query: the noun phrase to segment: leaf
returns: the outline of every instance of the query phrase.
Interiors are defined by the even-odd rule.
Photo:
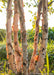
[[[37,18],[36,17],[35,15],[34,18],[35,22]]]
[[[52,73],[54,73],[54,70],[52,70]]]
[[[2,12],[1,8],[0,11],[1,12]]]
[[[33,20],[30,19],[29,21],[31,22]]]
[[[4,8],[2,5],[1,8]]]
[[[33,12],[30,10],[29,11],[32,15]]]
[[[46,52],[46,56],[47,66],[47,75],[49,75],[49,63],[48,54]]]
[[[45,75],[42,73],[44,72],[39,69],[41,73],[41,75]]]
[[[43,72],[46,73],[46,69],[44,67]]]

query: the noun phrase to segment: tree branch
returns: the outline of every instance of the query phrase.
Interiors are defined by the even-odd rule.
[[[52,1],[48,4],[48,8],[54,1],[54,0]],[[36,1],[34,0],[35,4],[37,5]]]
[[[54,0],[52,1],[47,5],[50,6],[54,1]]]
[[[36,1],[34,0],[35,4],[37,5]]]

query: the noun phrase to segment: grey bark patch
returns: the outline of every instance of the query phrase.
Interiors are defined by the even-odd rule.
[[[8,10],[8,14],[9,12],[8,17],[9,18],[11,18],[12,12],[12,10]]]
[[[12,43],[8,43],[8,47],[9,46],[13,49],[12,45],[10,44]]]

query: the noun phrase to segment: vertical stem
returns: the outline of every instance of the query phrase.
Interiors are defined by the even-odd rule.
[[[44,65],[44,61],[46,54],[46,50],[48,38],[48,20],[47,15],[48,17],[47,13],[48,5],[48,0],[42,0],[42,4],[43,12],[42,16],[43,14],[42,27],[42,41],[40,50],[39,55],[39,59],[36,66],[36,73],[40,72],[39,71],[40,68],[42,70]]]
[[[38,14],[37,12],[38,16],[37,14],[36,26],[35,30],[34,43],[34,49],[31,59],[29,67],[29,70],[34,70],[35,68],[35,62],[34,57],[37,53],[38,55],[38,48],[37,44],[38,46],[38,41],[39,29],[39,22],[41,13],[42,1],[40,0],[38,7]]]
[[[28,56],[27,52],[28,54],[27,49],[27,43],[26,34],[25,23],[24,12],[22,2],[23,4],[23,0],[18,0],[18,4],[19,12],[20,23],[21,31],[21,35],[22,39],[21,37],[22,41],[22,45],[23,55],[23,71],[25,75],[28,75]]]
[[[12,0],[8,0],[7,7],[7,20],[6,29],[6,33],[7,45],[6,43],[7,47],[7,54],[8,58],[9,68],[13,70],[13,51],[12,44],[11,31],[11,21],[12,9]]]
[[[15,60],[17,72],[21,72],[22,66],[21,68],[22,62],[22,54],[21,56],[22,52],[19,46],[18,39],[18,15],[19,17],[18,10],[18,4],[17,0],[14,0],[14,17],[13,26],[14,38],[14,44],[15,54],[14,52],[15,56]]]

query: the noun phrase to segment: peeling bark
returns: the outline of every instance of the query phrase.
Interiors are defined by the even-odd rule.
[[[38,41],[39,29],[39,24],[41,12],[42,4],[42,0],[40,0],[38,7],[38,13],[36,23],[35,33],[34,40],[34,49],[31,59],[30,63],[29,68],[30,71],[35,69],[35,62],[34,57],[35,57],[39,58],[35,55],[38,55]],[[38,62],[38,59],[37,60]]]
[[[43,15],[42,26],[42,41],[40,50],[39,54],[39,58],[36,66],[36,73],[37,73],[41,72],[38,70],[41,69],[42,70],[44,65],[44,61],[46,54],[46,50],[48,38],[48,19],[47,15],[48,17],[47,13],[48,5],[48,0],[42,0]]]
[[[6,36],[7,42],[6,47],[7,51],[7,55],[9,66],[10,69],[13,70],[13,51],[12,44],[11,31],[11,20],[12,10],[11,6],[12,8],[12,0],[8,0],[7,7],[7,18],[6,31]]]
[[[19,48],[18,37],[18,15],[19,17],[18,10],[18,4],[17,0],[14,0],[14,17],[13,26],[14,38],[14,47],[15,53],[14,51],[15,59],[15,60],[17,72],[21,72],[22,70],[22,51],[20,47]]]
[[[23,0],[18,0],[18,4],[19,14],[20,23],[21,33],[22,44],[23,56],[23,69],[24,75],[28,75],[28,58],[27,45],[26,33],[25,24],[24,12],[23,7]]]

